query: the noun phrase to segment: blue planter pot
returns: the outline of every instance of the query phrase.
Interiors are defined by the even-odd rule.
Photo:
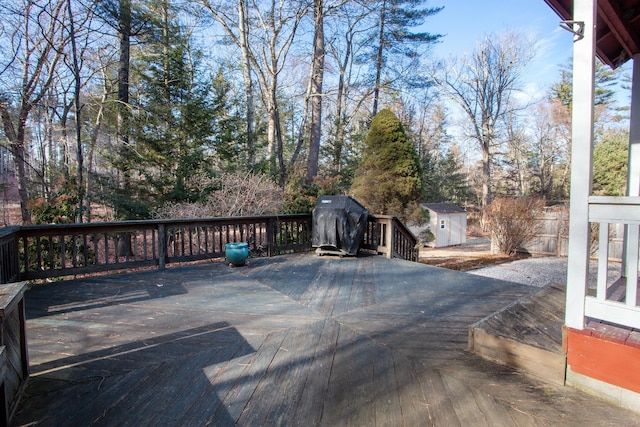
[[[225,254],[228,262],[236,266],[240,266],[244,265],[248,257],[248,242],[240,242],[238,243],[227,243],[225,246]]]

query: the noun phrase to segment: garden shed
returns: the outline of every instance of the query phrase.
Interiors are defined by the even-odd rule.
[[[434,247],[442,247],[462,244],[466,242],[466,237],[467,215],[466,211],[457,205],[449,203],[426,203],[421,206],[429,210],[430,220],[430,228],[435,238],[434,243]]]

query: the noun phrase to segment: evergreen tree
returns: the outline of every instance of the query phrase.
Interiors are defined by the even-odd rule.
[[[419,160],[413,145],[409,140],[399,119],[389,109],[384,109],[374,117],[365,141],[365,148],[362,160],[356,171],[351,190],[352,195],[367,207],[371,213],[395,215],[405,220],[422,220],[422,213],[418,205],[422,192],[421,172]]]
[[[628,160],[628,131],[612,131],[605,134],[600,142],[595,146],[593,154],[593,193],[597,195],[618,196],[624,196],[626,191]]]
[[[611,69],[599,61],[595,61],[595,88],[594,101],[596,106],[607,106],[613,104],[616,88],[619,82],[619,72]],[[567,107],[571,109],[573,84],[572,64],[571,62],[561,69],[561,75],[560,80],[551,86],[549,97],[552,99],[557,99]]]
[[[428,202],[449,202],[457,204],[462,204],[468,200],[470,196],[465,174],[461,170],[461,165],[454,151],[449,149],[446,153],[434,152],[428,152],[423,155],[421,160],[424,194],[424,200]]]
[[[167,202],[191,201],[198,191],[188,188],[188,178],[199,171],[208,170],[207,162],[213,143],[216,106],[211,96],[212,82],[205,78],[198,68],[199,53],[191,47],[189,38],[177,23],[176,11],[172,9],[168,1],[161,1],[150,6],[149,15],[154,16],[153,27],[132,57],[131,90],[132,117],[130,131],[130,148],[127,158],[119,161],[129,165],[130,182],[124,193],[114,192],[111,197],[121,218],[145,218],[150,210]]]
[[[250,142],[246,135],[247,129],[245,121],[246,117],[246,103],[232,85],[226,68],[221,67],[212,82],[211,92],[215,133],[212,137],[216,160],[216,168],[226,172],[245,170],[249,165],[254,166],[255,162],[255,153],[251,150],[255,150],[255,141]],[[259,135],[252,126],[253,137]]]

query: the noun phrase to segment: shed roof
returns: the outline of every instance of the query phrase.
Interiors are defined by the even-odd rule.
[[[450,203],[423,203],[422,206],[437,213],[466,213],[466,211],[460,207],[454,204]]]
[[[640,0],[598,0],[597,5],[596,40],[596,49],[597,55],[601,61],[615,69],[640,52]],[[573,0],[544,0],[563,20],[573,20]]]

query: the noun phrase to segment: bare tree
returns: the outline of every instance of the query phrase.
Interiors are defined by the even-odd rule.
[[[318,166],[320,146],[322,119],[322,91],[324,74],[325,52],[324,25],[324,20],[325,8],[323,0],[314,0],[313,16],[314,18],[314,37],[311,76],[310,84],[311,88],[311,116],[309,146],[307,166],[307,178],[309,181],[318,175]]]
[[[529,172],[527,157],[529,150],[529,139],[523,123],[519,121],[515,111],[512,111],[504,116],[505,123],[504,124],[506,135],[505,143],[506,147],[506,153],[504,153],[504,161],[507,165],[507,167],[511,169],[509,175],[512,181],[515,181],[515,195],[521,197],[528,194],[529,184],[528,176]]]
[[[64,47],[68,40],[68,34],[64,31],[65,11],[65,0],[40,3],[26,0],[22,2],[14,2],[15,10],[3,6],[2,14],[5,21],[5,29],[10,28],[7,42],[11,48],[11,55],[0,64],[0,77],[6,82],[17,82],[12,88],[6,84],[0,85],[0,113],[5,134],[9,142],[11,152],[16,162],[22,219],[25,224],[32,221],[27,207],[29,198],[27,176],[28,155],[27,144],[27,121],[31,112],[47,93],[53,81],[57,67],[64,54]],[[17,93],[13,98],[10,92]]]
[[[293,46],[300,23],[307,12],[308,4],[304,1],[295,1],[285,2],[273,0],[263,1],[251,0],[246,8],[248,16],[244,21],[244,36],[249,41],[243,42],[238,31],[240,27],[239,17],[228,13],[229,9],[211,0],[201,0],[211,14],[222,26],[226,33],[243,52],[260,86],[262,101],[267,111],[268,127],[267,133],[269,162],[273,171],[278,171],[280,185],[284,186],[286,178],[286,167],[284,159],[284,145],[280,106],[278,98],[281,90],[280,82],[290,50]],[[250,30],[246,25],[246,21],[251,24]]]
[[[250,31],[249,6],[250,0],[237,0],[237,6],[235,11],[224,4],[225,2],[214,0],[199,0],[205,8],[211,15],[222,27],[227,35],[240,49],[242,70],[242,77],[244,86],[246,109],[246,140],[248,152],[247,161],[247,165],[248,169],[252,169],[255,164],[256,151],[255,144],[255,111],[254,88],[252,73],[256,63],[253,52],[250,45]]]
[[[467,137],[476,142],[482,154],[482,205],[486,206],[492,201],[491,174],[491,164],[495,146],[505,137],[504,129],[500,129],[500,121],[506,115],[514,113],[518,109],[513,94],[520,89],[520,79],[522,72],[533,56],[534,44],[525,34],[510,32],[497,36],[487,35],[477,45],[473,53],[466,57],[452,59],[448,62],[441,62],[436,65],[431,74],[443,94],[453,101],[462,109],[469,130]]]
[[[79,202],[76,220],[82,223],[85,204],[86,189],[85,156],[83,138],[83,125],[84,119],[82,93],[93,73],[86,70],[86,61],[92,49],[99,46],[96,40],[96,28],[92,27],[93,14],[91,7],[87,7],[81,3],[74,6],[73,0],[67,0],[67,31],[69,40],[68,47],[70,51],[64,61],[71,74],[71,87],[72,101],[64,105],[65,117],[72,105],[74,112],[74,125],[76,164],[76,182]]]
[[[570,114],[568,108],[558,100],[554,99],[538,105],[535,108],[532,132],[532,141],[529,161],[532,175],[537,181],[535,189],[543,199],[563,199],[566,189],[569,167],[569,152],[571,135],[570,130]]]
[[[358,72],[356,59],[366,47],[364,35],[370,30],[366,19],[372,12],[360,2],[347,2],[339,6],[337,19],[329,21],[329,34],[327,38],[327,54],[333,67],[337,72],[337,82],[333,90],[335,94],[333,98],[328,98],[333,101],[330,113],[332,117],[332,126],[329,139],[329,152],[332,158],[332,170],[338,174],[343,169],[345,146],[347,142],[347,131],[368,98],[372,94],[369,90],[362,91],[364,77]]]

